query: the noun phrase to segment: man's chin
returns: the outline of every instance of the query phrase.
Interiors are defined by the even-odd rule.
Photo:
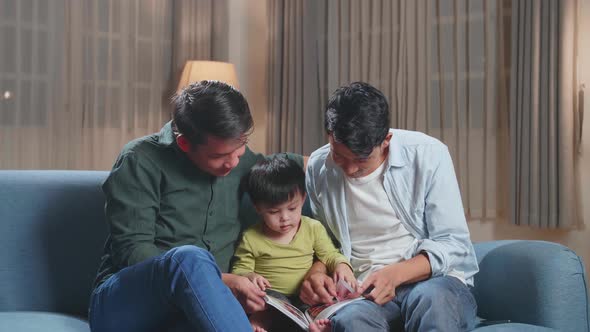
[[[364,176],[365,175],[364,172],[356,172],[358,173],[349,174],[351,175],[346,174],[347,177],[350,178],[359,178]]]

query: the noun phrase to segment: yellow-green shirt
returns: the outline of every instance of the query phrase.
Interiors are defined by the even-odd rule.
[[[272,284],[270,288],[288,296],[296,295],[305,275],[313,264],[314,255],[327,266],[331,273],[339,263],[349,264],[346,258],[336,249],[322,224],[316,220],[302,216],[299,229],[289,244],[280,244],[269,239],[263,234],[261,222],[252,226],[244,232],[242,239],[235,252],[236,260],[232,270],[233,274],[242,275],[254,272],[266,278]]]

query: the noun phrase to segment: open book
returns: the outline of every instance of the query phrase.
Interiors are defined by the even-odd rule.
[[[338,295],[338,302],[331,304],[324,304],[311,307],[304,312],[303,312],[293,305],[286,301],[269,295],[265,295],[265,301],[270,305],[291,319],[303,329],[308,331],[311,321],[322,319],[328,319],[339,310],[349,304],[357,301],[364,300],[363,296],[358,296],[353,298],[349,298],[350,292],[347,293],[337,290]],[[340,282],[336,288],[341,288]]]

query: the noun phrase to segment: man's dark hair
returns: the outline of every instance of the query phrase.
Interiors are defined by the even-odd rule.
[[[385,139],[389,130],[390,116],[388,103],[385,97],[378,89],[364,82],[354,82],[349,85],[338,88],[332,95],[329,100],[326,108],[324,125],[327,133],[332,135],[335,141],[344,145],[356,155],[362,158],[368,157],[374,148],[382,143]]]
[[[223,139],[230,139],[239,138],[252,132],[253,122],[247,101],[239,91],[227,84],[217,81],[208,81],[204,80],[190,84],[175,95],[172,100],[174,107],[172,114],[174,131],[185,136],[192,145],[204,144],[208,134]]]
[[[267,159],[263,160],[254,165],[244,179],[244,189],[249,195],[254,204],[263,204],[272,206],[284,203],[286,202],[298,193],[305,194],[305,173],[299,164],[283,155],[278,155]]]

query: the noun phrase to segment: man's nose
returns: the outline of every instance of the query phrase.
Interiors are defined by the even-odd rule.
[[[348,175],[350,175],[354,174],[358,171],[358,167],[355,166],[355,165],[347,164],[349,165],[345,165],[344,169],[343,167],[345,173]]]
[[[239,161],[239,155],[237,154],[233,154],[229,157],[228,161],[227,159],[224,166],[227,168],[231,168],[232,169],[236,167],[238,165]]]

